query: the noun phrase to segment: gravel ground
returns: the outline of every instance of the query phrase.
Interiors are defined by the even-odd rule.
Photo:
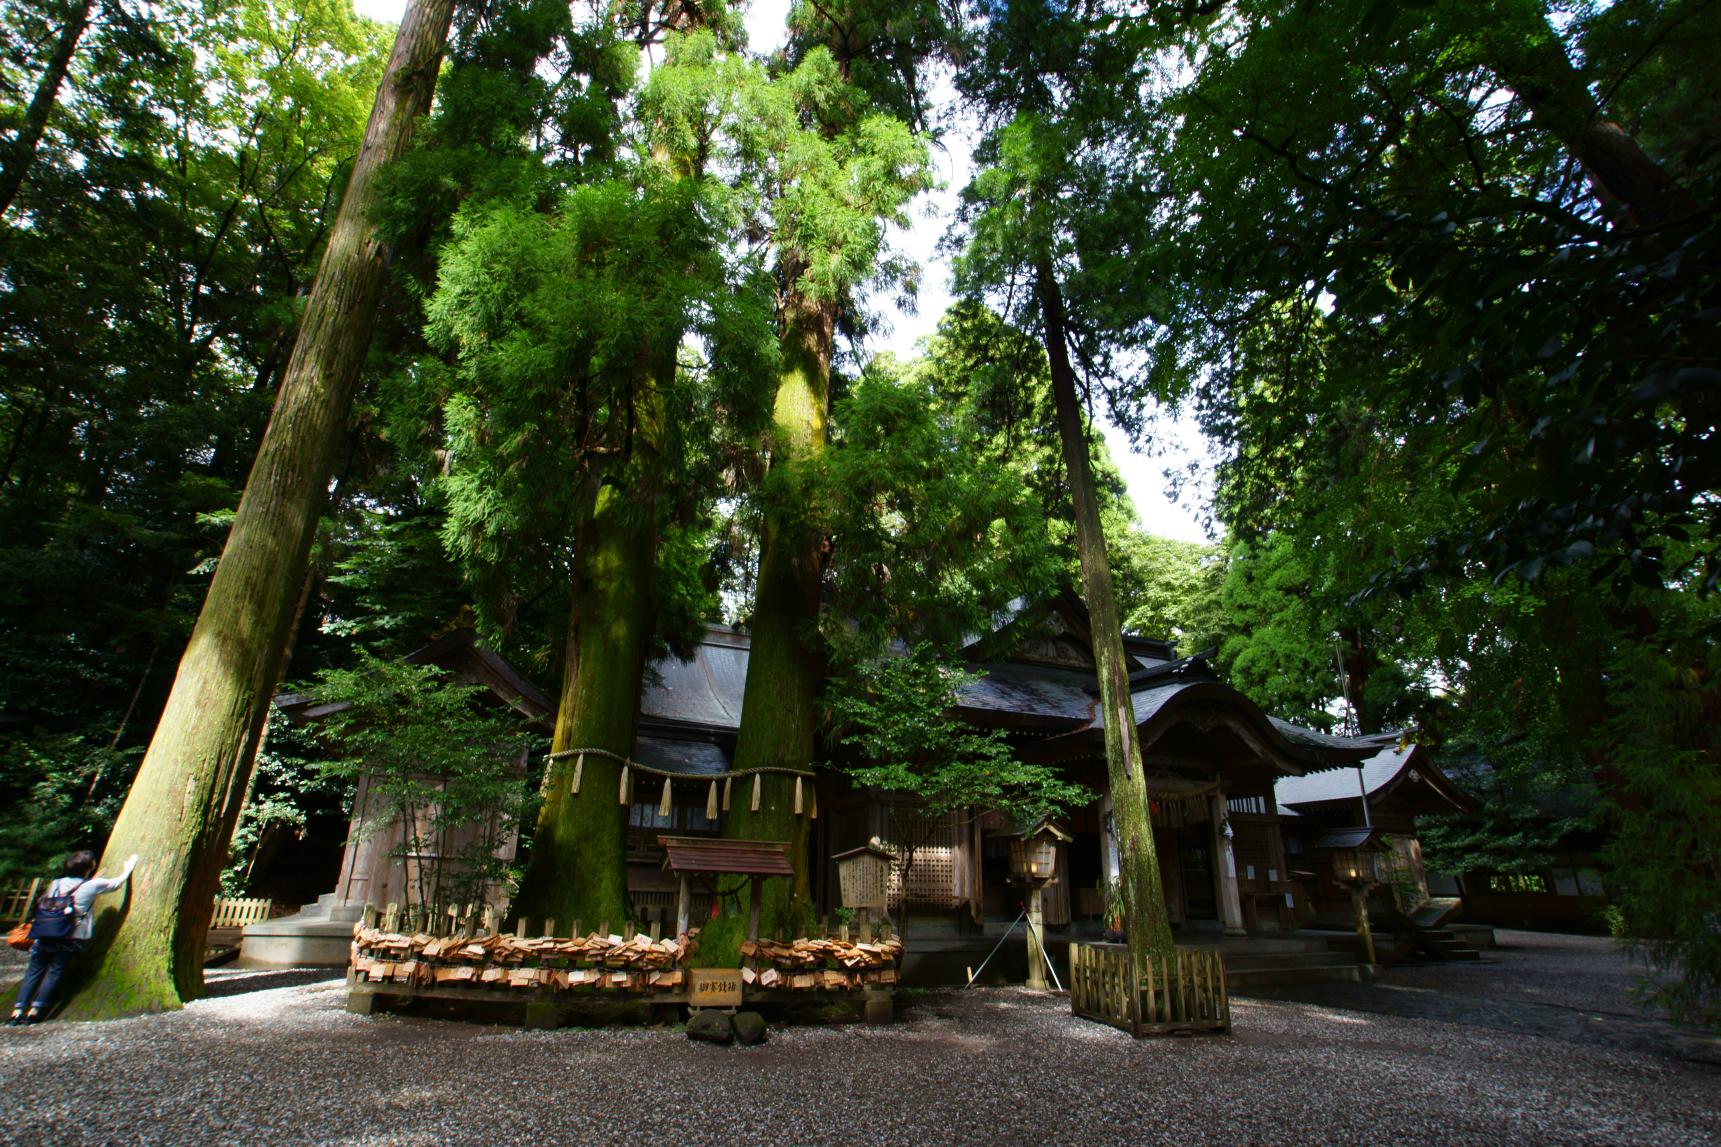
[[[1619,1043],[1293,999],[1235,999],[1232,1037],[1141,1040],[1069,1015],[1067,998],[1003,989],[927,994],[894,1027],[773,1027],[769,1044],[744,1050],[693,1045],[674,1029],[528,1031],[343,1011],[344,985],[305,973],[220,973],[211,980],[215,994],[178,1013],[100,1024],[54,1024],[0,1032],[0,1123],[14,1143],[205,1143],[472,1144],[534,1140],[561,1143],[783,1144],[1273,1142],[1697,1143],[1721,1141],[1721,1072],[1650,1042]],[[1601,941],[1567,938],[1505,949],[1478,966],[1392,969],[1377,983],[1417,1002],[1465,992],[1529,1008],[1627,1010],[1624,963]]]

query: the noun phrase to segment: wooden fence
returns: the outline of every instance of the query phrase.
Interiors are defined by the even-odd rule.
[[[217,897],[215,901],[215,912],[210,925],[211,929],[224,928],[241,928],[247,924],[260,922],[291,912],[288,907],[266,898],[237,898]]]
[[[20,922],[30,913],[37,895],[44,883],[40,878],[27,881],[18,881],[0,891],[0,919],[8,923]]]
[[[216,897],[214,916],[210,925],[211,929],[228,928],[234,929],[289,913],[292,908],[265,898],[236,898]],[[27,881],[18,881],[0,888],[0,920],[9,924],[23,920],[30,914],[37,896],[48,882],[39,878]]]
[[[1072,1013],[1117,1027],[1139,1038],[1145,1035],[1210,1031],[1229,1033],[1231,1025],[1223,962],[1219,952],[1178,948],[1169,960],[1148,957],[1146,973],[1132,991],[1129,951],[1125,945],[1073,942],[1069,949]]]

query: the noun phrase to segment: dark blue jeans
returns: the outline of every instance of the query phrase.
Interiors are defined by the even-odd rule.
[[[20,986],[15,1008],[20,1009],[31,1007],[45,1011],[53,999],[64,971],[71,961],[84,948],[85,940],[72,938],[52,939],[38,939],[32,947],[26,971]]]

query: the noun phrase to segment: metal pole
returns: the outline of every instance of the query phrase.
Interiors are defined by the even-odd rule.
[[[1012,923],[977,970],[972,973],[964,988],[971,987],[985,967],[1013,932],[1014,928],[1023,921],[1026,915],[1026,910]]]

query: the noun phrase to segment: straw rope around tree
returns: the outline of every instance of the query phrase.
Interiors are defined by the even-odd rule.
[[[664,783],[659,802],[660,813],[667,815],[671,804],[672,784],[678,780],[685,782],[710,782],[706,806],[706,819],[716,820],[720,808],[726,812],[731,806],[733,780],[752,777],[754,782],[749,805],[755,812],[760,806],[763,775],[791,776],[795,779],[793,813],[817,819],[816,787],[806,783],[816,777],[812,771],[781,766],[763,766],[710,774],[690,775],[643,764],[609,750],[587,747],[566,749],[545,754],[544,760],[552,762],[570,757],[576,758],[569,791],[578,794],[582,781],[584,757],[597,756],[622,765],[618,793],[619,804],[627,805],[634,803],[634,773],[664,778]],[[722,784],[720,798],[718,781]]]

